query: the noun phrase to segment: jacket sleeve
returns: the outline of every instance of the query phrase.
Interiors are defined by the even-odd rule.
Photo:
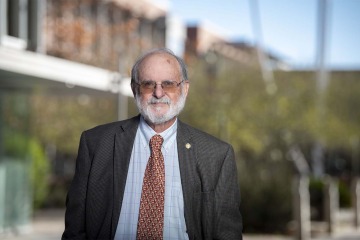
[[[68,193],[66,200],[65,227],[62,237],[62,239],[87,239],[85,223],[86,221],[85,206],[86,194],[88,181],[88,177],[91,164],[89,149],[86,139],[85,132],[83,132],[81,136],[76,163],[75,174]]]
[[[229,148],[223,162],[218,182],[215,191],[215,219],[216,223],[215,225],[216,229],[215,232],[215,239],[222,239],[226,240],[235,239],[242,239],[242,219],[240,211],[240,189],[238,185],[237,170],[235,161],[234,156],[234,152],[233,148],[229,144]]]

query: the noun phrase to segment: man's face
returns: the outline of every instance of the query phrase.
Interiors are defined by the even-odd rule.
[[[181,78],[180,67],[176,59],[170,55],[162,53],[151,55],[145,58],[140,65],[139,70],[139,83],[152,81],[158,84],[152,89],[145,89],[138,85],[138,90],[135,96],[137,107],[144,118],[151,123],[155,124],[161,124],[174,119],[181,111],[184,107],[189,85],[188,82],[184,82],[175,88],[170,90],[163,89],[161,85],[164,81],[175,81],[176,83],[180,83],[182,79]]]

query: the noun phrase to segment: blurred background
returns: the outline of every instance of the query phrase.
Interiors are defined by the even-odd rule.
[[[232,144],[235,150],[242,197],[242,210],[245,234],[274,234],[293,237],[300,227],[295,208],[307,213],[311,234],[331,231],[326,206],[327,199],[326,190],[330,179],[336,190],[332,201],[335,211],[335,226],[345,225],[356,229],[358,225],[358,189],[356,184],[360,173],[360,76],[360,0],[230,0],[224,1],[204,0],[0,0],[0,236],[32,232],[36,215],[54,210],[60,217],[58,231],[62,232],[66,193],[74,173],[77,149],[81,132],[96,125],[128,118],[138,113],[132,98],[129,76],[132,65],[139,55],[150,48],[167,47],[184,58],[189,68],[191,87],[186,107],[179,118]],[[296,198],[299,180],[306,178],[305,192],[299,196],[306,206],[297,203]]]

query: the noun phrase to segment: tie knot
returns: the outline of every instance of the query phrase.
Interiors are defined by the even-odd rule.
[[[154,135],[150,140],[150,145],[151,149],[155,150],[156,148],[157,150],[161,149],[162,144],[164,139],[159,135]]]

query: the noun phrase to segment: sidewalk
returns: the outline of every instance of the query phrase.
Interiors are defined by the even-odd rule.
[[[20,233],[10,232],[3,235],[0,234],[0,239],[9,240],[57,240],[61,239],[61,236],[64,229],[64,219],[65,209],[50,209],[48,210],[44,210],[36,212],[31,226],[28,232]]]
[[[12,232],[5,234],[0,234],[0,239],[7,240],[57,240],[61,239],[61,236],[64,229],[64,209],[52,209],[39,211],[35,214],[32,225],[28,232],[23,233],[19,234]],[[360,240],[360,230],[356,230],[350,227],[346,227],[336,231],[336,233],[331,236],[325,236],[311,238],[314,240]],[[290,236],[272,235],[259,235],[245,234],[243,238],[245,240],[292,240],[295,238]]]

